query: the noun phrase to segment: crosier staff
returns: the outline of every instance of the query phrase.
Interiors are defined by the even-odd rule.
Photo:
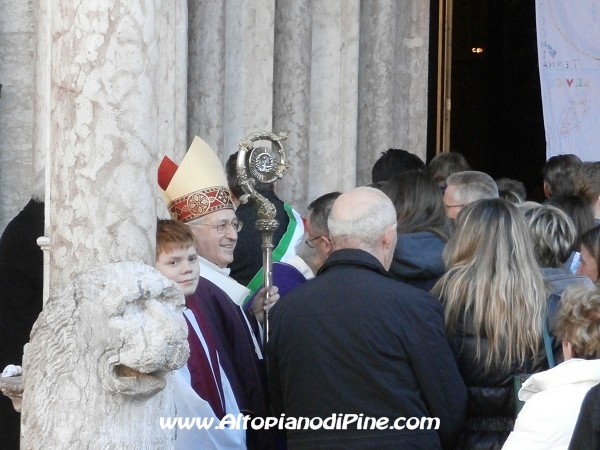
[[[279,228],[279,223],[276,219],[276,209],[274,205],[257,191],[254,186],[256,182],[267,184],[271,184],[280,179],[284,171],[289,167],[285,162],[285,154],[281,142],[287,139],[287,133],[276,134],[268,132],[260,132],[251,134],[240,141],[236,167],[238,182],[245,194],[239,199],[241,203],[247,203],[251,198],[259,218],[255,223],[256,229],[261,232],[262,241],[261,245],[263,260],[263,283],[267,290],[267,298],[269,298],[269,291],[273,283],[273,263],[272,258],[273,246],[273,234]],[[271,147],[257,147],[253,144],[258,141],[271,141],[276,150]],[[265,345],[268,339],[269,332],[268,321],[268,311],[265,315]]]

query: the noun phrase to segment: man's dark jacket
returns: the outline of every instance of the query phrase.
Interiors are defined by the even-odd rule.
[[[583,401],[582,405],[573,434],[569,445],[568,450],[600,450],[600,384],[589,390]]]
[[[36,242],[39,237],[44,235],[44,204],[31,200],[24,208],[7,226],[0,240],[0,372],[7,364],[22,365],[23,346],[29,341],[30,330],[42,309],[43,301],[43,252]],[[3,449],[10,450],[19,448],[19,426],[20,416],[14,409],[9,398],[0,394],[0,435]]]
[[[366,417],[389,417],[391,426],[398,417],[436,417],[440,419],[440,430],[357,430],[356,423],[345,430],[315,430],[287,431],[288,449],[428,449],[451,448],[462,425],[466,402],[466,392],[445,334],[441,304],[435,297],[421,290],[391,279],[376,257],[362,250],[346,249],[333,252],[314,278],[282,297],[269,313],[271,330],[268,346],[269,381],[275,416],[285,413],[285,417],[318,417],[325,419],[335,414],[362,414]]]

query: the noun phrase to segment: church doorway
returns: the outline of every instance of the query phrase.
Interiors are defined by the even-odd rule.
[[[495,178],[508,177],[524,182],[531,196],[540,199],[536,193],[542,183],[540,171],[545,161],[545,140],[538,66],[536,38],[535,3],[529,0],[432,0],[431,7],[428,160],[441,151],[457,151],[465,156],[474,170],[481,170]]]

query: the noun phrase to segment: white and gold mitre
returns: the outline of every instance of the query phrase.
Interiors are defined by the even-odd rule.
[[[158,183],[162,190],[169,211],[173,219],[185,223],[213,212],[223,209],[234,209],[233,203],[222,164],[217,155],[206,142],[196,136],[179,166],[165,156],[158,169]]]

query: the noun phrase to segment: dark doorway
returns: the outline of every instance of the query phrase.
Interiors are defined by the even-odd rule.
[[[545,142],[536,41],[535,3],[530,0],[452,0],[452,44],[450,150],[462,153],[467,159],[474,170],[481,170],[495,178],[506,177],[523,181],[531,193],[542,184],[540,171],[545,161]],[[431,9],[430,64],[430,111],[436,107],[438,21],[439,3],[433,0]],[[428,159],[435,155],[435,121],[429,120]]]

